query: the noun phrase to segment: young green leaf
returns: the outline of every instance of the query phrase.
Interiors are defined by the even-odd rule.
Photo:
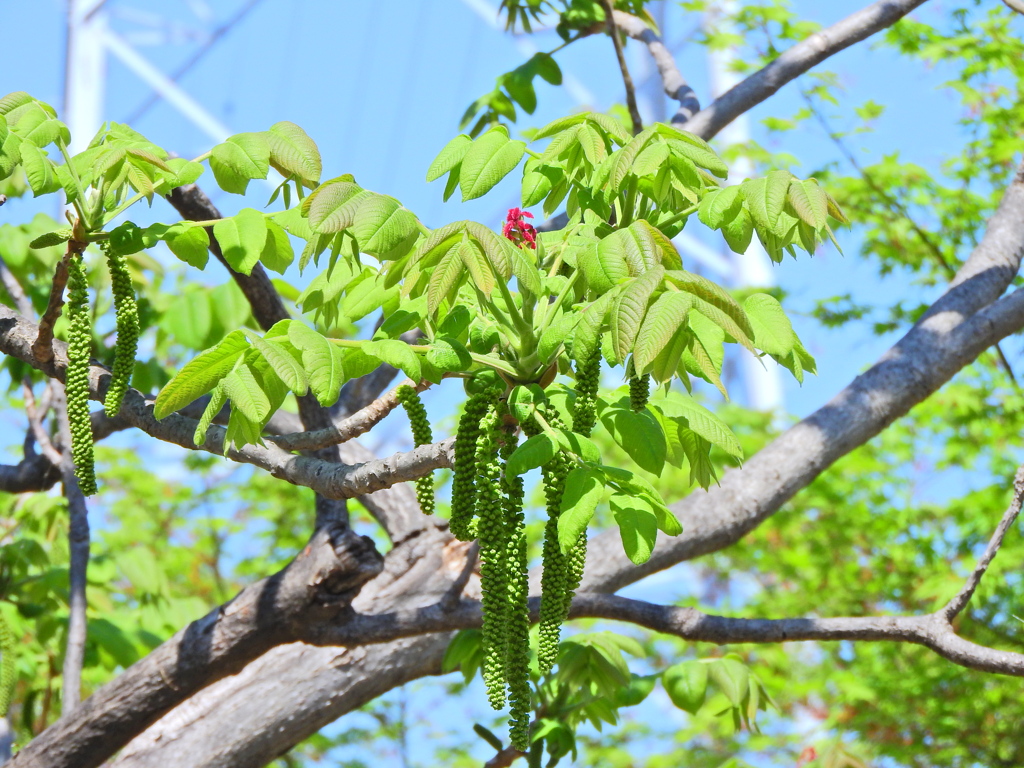
[[[693,303],[689,294],[682,292],[666,291],[650,306],[637,334],[633,350],[635,370],[643,374],[653,362],[685,326],[688,313]]]
[[[274,372],[288,388],[298,396],[304,396],[308,390],[308,383],[301,359],[301,352],[298,357],[291,351],[290,346],[273,339],[265,339],[256,334],[247,334],[250,341]]]
[[[214,233],[221,246],[224,257],[233,270],[249,276],[262,253],[267,237],[267,226],[265,218],[260,212],[250,208],[244,208],[234,216],[217,222],[214,226]]]
[[[561,513],[558,519],[558,540],[562,553],[566,554],[575,546],[580,535],[584,533],[603,495],[604,488],[601,473],[593,468],[575,468],[567,475],[561,503]]]
[[[206,229],[202,227],[191,226],[186,222],[180,222],[173,225],[164,233],[163,238],[173,254],[182,261],[201,270],[205,268],[209,258],[209,239]]]
[[[703,705],[706,697],[708,681],[708,665],[695,660],[691,660],[676,664],[666,669],[662,675],[662,683],[672,703],[679,708],[691,714],[696,714]]]
[[[447,143],[431,164],[427,172],[426,181],[431,182],[451,171],[462,161],[474,141],[464,134],[460,134]]]
[[[516,448],[507,461],[505,470],[507,475],[512,476],[521,475],[528,471],[542,466],[552,459],[558,451],[557,442],[553,436],[546,433],[542,433],[529,438]]]
[[[750,681],[750,674],[747,667],[735,659],[721,658],[708,664],[708,674],[710,678],[722,692],[734,707],[741,706],[749,691]]]
[[[157,419],[161,419],[187,405],[211,389],[233,369],[238,359],[251,347],[241,331],[233,331],[215,346],[201,353],[183,367],[159,393],[154,405],[154,414]]]
[[[226,191],[238,194],[244,194],[250,179],[266,179],[269,170],[270,146],[265,133],[256,133],[250,132],[232,136],[211,150],[210,165],[219,186]]]
[[[242,364],[231,371],[221,382],[225,393],[231,401],[233,408],[237,408],[252,424],[261,424],[271,414],[271,404],[268,395],[265,391],[249,366]]]
[[[363,345],[363,350],[368,354],[403,371],[412,381],[419,382],[422,377],[422,371],[420,359],[414,351],[404,341],[388,339],[368,342]]]
[[[789,355],[793,350],[797,340],[790,321],[779,303],[773,296],[762,293],[756,293],[749,296],[744,302],[743,306],[754,331],[754,342],[757,347],[770,355],[783,357]]]
[[[667,452],[665,435],[654,416],[647,411],[635,412],[628,408],[616,407],[606,409],[601,416],[602,422],[617,444],[642,468],[654,474],[660,474],[664,468]]]
[[[287,327],[287,335],[290,342],[300,351],[302,363],[310,389],[322,406],[331,406],[337,401],[342,383],[345,379],[345,372],[342,362],[343,355],[341,350],[320,334],[302,323],[293,321]]]
[[[492,188],[517,166],[525,151],[525,142],[509,140],[506,130],[502,127],[492,129],[475,141],[462,160],[459,181],[462,191],[462,200],[466,201],[480,197]]]
[[[619,529],[624,550],[628,558],[635,564],[640,565],[650,559],[657,537],[657,520],[652,506],[642,497],[629,497],[617,494],[611,497],[610,506]]]
[[[265,218],[267,233],[265,243],[259,260],[268,268],[282,275],[294,260],[295,255],[289,238],[286,232],[277,222],[270,218]]]
[[[320,153],[316,145],[300,127],[291,122],[283,121],[275,124],[265,133],[270,149],[270,164],[285,177],[296,175],[308,188],[318,184],[322,169]]]

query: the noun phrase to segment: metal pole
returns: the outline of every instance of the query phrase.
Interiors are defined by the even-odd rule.
[[[106,0],[68,0],[68,12],[65,79],[63,116],[71,133],[70,151],[74,154],[85,149],[101,126],[105,96],[106,64],[105,48],[106,16],[103,6]]]

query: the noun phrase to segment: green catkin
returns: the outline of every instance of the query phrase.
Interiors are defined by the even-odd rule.
[[[649,396],[650,376],[646,375],[641,376],[631,375],[629,379],[630,397],[631,407],[633,411],[638,412],[643,411],[646,407]]]
[[[548,518],[545,528],[542,555],[541,601],[539,623],[538,663],[541,673],[545,674],[552,669],[557,658],[561,624],[567,615],[567,603],[565,598],[569,586],[568,563],[560,548],[557,529],[565,483],[570,467],[566,457],[560,452],[543,466],[542,475]],[[552,428],[561,428],[563,424],[556,410],[548,407],[542,414]],[[534,422],[524,424],[524,431],[531,436],[540,430]]]
[[[68,267],[69,276],[68,283],[68,363],[65,382],[68,418],[72,437],[72,457],[81,491],[87,496],[97,492],[94,463],[94,447],[88,402],[89,396],[89,371],[92,336],[88,305],[87,282],[81,255],[76,253],[69,258]]]
[[[473,395],[467,400],[463,414],[459,422],[454,449],[454,466],[450,520],[450,532],[457,538],[463,541],[471,541],[475,536],[472,523],[476,504],[476,448],[480,430],[480,421],[495,398],[494,391],[485,391]]]
[[[115,354],[110,384],[105,397],[104,408],[106,415],[113,417],[119,412],[133,372],[140,328],[137,304],[130,274],[127,267],[127,258],[122,254],[116,254],[110,247],[104,248],[110,274],[115,306],[117,337],[115,347]]]
[[[576,376],[576,398],[573,411],[572,422],[573,431],[584,436],[589,437],[596,423],[596,400],[600,377],[600,369],[601,355],[599,345],[587,360],[577,363]]]
[[[481,567],[481,585],[483,614],[482,639],[484,658],[482,674],[487,688],[489,702],[494,709],[502,709],[505,704],[505,644],[508,608],[507,526],[505,519],[505,506],[501,492],[501,465],[498,454],[499,416],[496,404],[490,404],[480,423],[476,451],[476,479],[479,552]]]
[[[525,752],[529,746],[529,732],[532,704],[529,680],[529,632],[527,543],[523,510],[524,486],[522,476],[509,477],[502,472],[507,538],[506,568],[508,581],[505,650],[505,675],[509,690],[510,714],[510,738],[512,746]],[[501,456],[503,465],[516,447],[515,434],[505,431],[501,447]]]
[[[398,401],[403,405],[409,418],[415,445],[419,446],[432,443],[433,439],[431,427],[424,407],[418,393],[414,387],[407,385],[400,386],[396,393]],[[432,473],[415,480],[416,496],[422,512],[427,515],[434,514],[435,506],[433,478]]]
[[[0,612],[0,717],[6,716],[12,700],[16,680],[15,667],[15,646],[13,634],[4,616]]]

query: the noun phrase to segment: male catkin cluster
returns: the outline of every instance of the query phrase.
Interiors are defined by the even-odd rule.
[[[68,315],[69,319],[68,338],[68,363],[65,380],[68,417],[72,440],[72,456],[77,478],[82,491],[87,496],[97,492],[94,463],[94,448],[88,403],[89,395],[89,371],[92,335],[88,304],[87,283],[81,254],[73,252],[68,261]]]
[[[433,439],[431,427],[423,404],[416,389],[408,385],[400,386],[396,393],[397,398],[404,407],[409,418],[415,445],[419,446],[432,443]],[[415,484],[417,499],[422,512],[427,515],[433,515],[435,508],[433,478],[431,473],[416,480]]]
[[[0,717],[6,716],[12,700],[16,680],[15,661],[15,646],[13,633],[4,616],[0,612]]]
[[[450,520],[450,531],[457,538],[463,541],[472,541],[476,533],[473,527],[476,499],[476,453],[481,421],[488,408],[497,399],[497,391],[486,389],[470,396],[465,406],[463,415],[460,419],[454,447],[454,471]]]
[[[507,528],[505,561],[508,569],[507,607],[505,647],[505,675],[509,689],[510,717],[510,739],[513,747],[525,752],[529,745],[529,729],[532,706],[529,678],[529,634],[527,545],[523,504],[525,494],[523,479],[519,476],[510,477],[503,471],[502,478],[505,500],[505,519]],[[514,432],[504,431],[500,450],[503,466],[516,447]]]
[[[574,432],[589,437],[596,423],[596,413],[597,395],[600,379],[601,352],[598,346],[593,352],[588,359],[577,363],[576,374],[576,396],[572,419],[572,427]]]
[[[650,379],[649,375],[638,376],[634,374],[629,378],[630,397],[631,407],[633,411],[638,412],[642,411],[646,408],[649,397],[649,393]]]
[[[119,411],[128,387],[133,372],[140,329],[138,311],[130,274],[127,267],[127,258],[122,254],[117,254],[108,245],[105,249],[115,306],[117,337],[115,347],[115,353],[110,384],[105,397],[104,408],[106,415],[115,416]]]
[[[542,475],[548,518],[545,528],[542,549],[541,601],[539,623],[538,659],[540,671],[545,674],[552,669],[557,658],[561,625],[568,614],[571,584],[567,557],[562,553],[558,540],[558,520],[560,516],[566,478],[570,470],[569,462],[564,454],[558,453],[542,467]],[[564,426],[555,408],[546,408],[542,414],[551,427],[558,429]],[[525,426],[528,433],[538,431],[537,425]]]

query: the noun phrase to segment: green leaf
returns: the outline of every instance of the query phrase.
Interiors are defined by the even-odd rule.
[[[318,183],[322,170],[321,158],[317,146],[300,127],[291,122],[283,121],[273,125],[265,135],[270,149],[270,164],[285,177],[295,175],[310,187]]]
[[[21,161],[26,177],[35,197],[45,194],[54,192],[61,188],[55,173],[53,163],[46,156],[44,152],[31,143],[23,141],[20,145]]]
[[[621,541],[627,557],[635,564],[639,565],[648,561],[653,551],[657,536],[657,520],[652,506],[642,497],[629,497],[617,494],[611,497],[610,506],[619,529]]]
[[[667,271],[667,278],[681,289],[693,296],[693,305],[696,310],[715,323],[742,345],[753,351],[753,330],[743,309],[726,290],[702,276],[682,270]]]
[[[489,260],[479,245],[474,239],[464,238],[463,242],[456,247],[458,254],[469,273],[474,284],[484,294],[489,297],[496,285],[494,274]]]
[[[381,195],[373,195],[363,200],[354,213],[350,232],[356,239],[362,252],[374,255],[379,255],[390,250],[407,238],[417,229],[415,216],[401,205],[396,199]]]
[[[646,410],[638,413],[626,408],[616,407],[606,409],[601,417],[602,422],[617,444],[642,468],[656,475],[662,473],[667,455],[666,437],[654,416]]]
[[[507,461],[505,470],[507,475],[514,476],[523,474],[528,471],[542,466],[552,459],[558,451],[557,441],[553,436],[547,433],[542,433],[529,438],[516,448]]]
[[[653,362],[686,325],[687,316],[693,303],[689,294],[683,292],[665,291],[650,307],[636,336],[636,340],[633,350],[634,369],[643,374]]]
[[[780,215],[784,209],[792,179],[792,174],[787,170],[776,169],[769,172],[766,178],[765,193],[765,208],[769,227],[774,229],[778,223]]]
[[[559,133],[571,127],[581,123],[588,117],[587,113],[579,113],[566,117],[560,118],[546,125],[534,134],[533,140],[537,141]]]
[[[689,429],[719,447],[733,457],[742,460],[744,456],[742,448],[732,431],[722,419],[689,396],[681,392],[673,392],[671,397],[660,401],[658,405],[669,417],[685,418]]]
[[[576,455],[585,461],[596,464],[601,462],[600,450],[595,443],[586,437],[570,430],[560,428],[555,430],[556,439],[563,450]]]
[[[462,189],[462,200],[466,201],[480,197],[492,188],[517,166],[525,151],[525,143],[521,141],[510,141],[503,126],[492,129],[475,141],[462,160],[459,183]]]
[[[753,222],[746,209],[741,207],[733,219],[724,223],[721,230],[724,237],[731,250],[736,253],[744,254],[749,248],[753,233]]]
[[[215,236],[219,242],[225,259],[232,269],[248,276],[261,257],[267,237],[267,226],[265,217],[257,210],[250,208],[244,208],[234,216],[217,222],[213,227]]]
[[[388,339],[366,342],[362,347],[366,353],[401,370],[414,382],[419,382],[422,377],[422,369],[419,357],[404,341]]]
[[[310,389],[320,404],[326,407],[332,405],[337,401],[342,383],[345,379],[345,373],[342,362],[343,356],[342,350],[314,330],[300,322],[294,321],[287,326],[288,339],[301,353],[302,364],[307,377]]]
[[[567,475],[561,503],[561,513],[558,520],[558,542],[563,553],[567,553],[575,546],[578,539],[585,531],[603,495],[604,489],[601,472],[591,468],[575,468]]]
[[[265,339],[256,334],[247,334],[250,341],[289,390],[302,397],[308,390],[308,383],[301,359],[296,357],[289,348],[282,343],[273,339]]]
[[[260,256],[260,261],[268,268],[282,275],[294,260],[295,255],[288,234],[277,222],[270,218],[265,218],[267,233],[263,249]]]
[[[788,191],[788,201],[792,210],[797,217],[818,231],[822,230],[827,224],[828,214],[828,199],[824,190],[820,187],[815,179],[801,180],[793,178],[790,183]]]
[[[172,253],[182,261],[201,270],[207,265],[209,257],[209,238],[205,228],[197,226],[191,226],[186,222],[180,222],[173,225],[164,233],[163,238]]]
[[[707,665],[709,677],[722,692],[734,707],[740,707],[749,692],[750,676],[748,668],[738,661],[728,658],[721,658]]]
[[[731,222],[739,213],[742,208],[743,199],[742,188],[737,185],[711,190],[701,200],[698,210],[698,219],[711,229],[719,229]]]
[[[233,407],[238,409],[252,424],[260,424],[270,415],[271,409],[270,399],[248,365],[242,365],[235,368],[222,380],[221,384]]]
[[[637,176],[644,176],[655,173],[661,168],[662,164],[667,161],[670,155],[669,147],[663,143],[652,143],[641,152],[632,163],[631,170]]]
[[[684,130],[680,131],[665,123],[656,123],[655,127],[658,133],[667,138],[673,153],[689,159],[698,166],[706,169],[719,178],[725,179],[728,175],[728,167],[725,163],[704,140]]]
[[[218,384],[211,392],[211,398],[198,423],[193,436],[193,441],[198,447],[205,443],[208,430],[214,419],[220,411],[227,399],[226,394],[222,385]]]
[[[254,133],[250,132],[229,137],[226,141],[215,146],[211,151],[210,165],[219,186],[227,192],[244,194],[250,179],[266,179],[269,170],[270,158],[270,146],[266,133]]]
[[[426,356],[426,360],[432,365],[444,372],[461,371],[468,370],[472,365],[472,359],[469,352],[464,345],[454,338],[448,337],[439,337],[434,339]]]
[[[307,212],[310,226],[314,232],[328,233],[336,233],[351,226],[360,202],[373,194],[351,181],[329,182],[318,188],[305,199],[303,206]]]
[[[432,269],[427,289],[427,298],[428,310],[433,316],[443,302],[447,301],[458,286],[465,269],[465,264],[460,252],[461,245],[456,245],[449,249],[433,269]]]
[[[154,405],[154,417],[161,419],[187,405],[211,389],[232,370],[236,362],[250,347],[242,331],[233,331],[213,347],[204,351],[183,367],[159,393]]]
[[[164,175],[164,184],[167,190],[194,183],[200,178],[205,169],[202,164],[182,158],[169,158],[164,163],[172,170]]]
[[[669,667],[662,675],[662,683],[672,703],[679,708],[691,714],[696,714],[703,705],[706,697],[708,681],[708,665],[697,661],[686,661]]]
[[[756,347],[771,355],[785,357],[793,351],[797,340],[790,321],[778,301],[773,296],[762,293],[751,294],[744,302],[743,307],[749,319],[754,332],[754,342]]]
[[[615,355],[614,363],[623,362],[632,350],[642,323],[645,317],[650,298],[662,282],[666,270],[659,265],[629,283],[616,299],[609,316],[612,345]]]
[[[439,178],[454,169],[463,159],[473,143],[471,139],[464,134],[460,134],[447,143],[431,164],[427,172],[426,181],[431,182]]]

